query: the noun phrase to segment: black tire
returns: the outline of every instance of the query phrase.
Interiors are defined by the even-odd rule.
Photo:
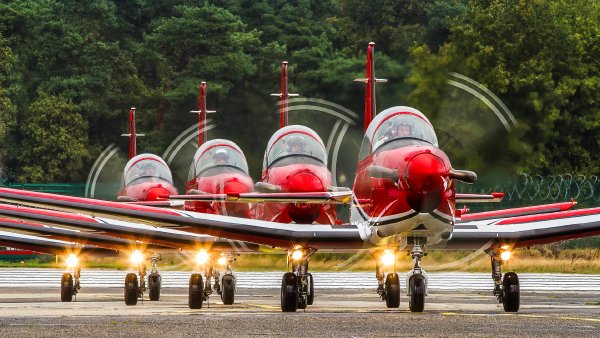
[[[298,291],[297,278],[295,274],[290,272],[284,274],[282,279],[281,294],[281,308],[283,312],[295,312],[298,308]]]
[[[150,301],[157,301],[160,299],[161,283],[161,276],[158,274],[149,274],[148,279],[149,297]]]
[[[503,305],[505,312],[518,312],[520,305],[520,288],[518,276],[515,272],[509,272],[504,274],[503,281]]]
[[[61,301],[64,302],[71,302],[73,297],[73,292],[74,286],[73,277],[71,273],[63,273],[61,280]]]
[[[198,273],[195,273],[191,275],[189,283],[189,299],[188,303],[190,309],[200,309],[202,308],[204,288],[203,280],[202,275]]]
[[[222,281],[221,286],[222,287],[221,298],[223,302],[224,305],[231,305],[234,303],[235,293],[235,277],[231,274],[226,274],[222,277]]]
[[[400,287],[399,278],[397,273],[390,273],[386,276],[385,285],[386,296],[385,298],[386,306],[389,308],[398,308],[400,304]]]
[[[139,292],[139,286],[137,276],[135,273],[128,273],[125,279],[124,296],[125,304],[129,306],[133,306],[137,304]]]
[[[314,299],[314,282],[313,277],[311,273],[308,273],[309,281],[309,294],[307,297],[307,305],[313,305]]]
[[[409,306],[411,312],[423,312],[424,308],[425,300],[425,282],[424,278],[420,275],[414,275],[410,278],[409,285],[410,289]]]

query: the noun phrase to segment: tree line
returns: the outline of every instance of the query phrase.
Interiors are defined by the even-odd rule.
[[[159,153],[184,129],[198,120],[190,111],[197,108],[199,82],[209,82],[209,108],[218,110],[216,135],[232,139],[244,149],[255,177],[260,171],[264,145],[278,126],[274,99],[267,94],[279,92],[280,61],[290,61],[290,89],[307,97],[332,101],[362,115],[363,88],[352,81],[363,76],[367,42],[376,41],[376,73],[389,81],[378,87],[378,108],[406,104],[425,112],[436,128],[441,148],[448,152],[455,166],[503,177],[524,172],[542,175],[574,173],[599,176],[600,124],[600,3],[592,1],[542,0],[372,0],[219,0],[215,1],[161,0],[82,1],[66,0],[14,0],[0,3],[0,149],[3,182],[51,183],[84,181],[94,160],[109,143],[119,142],[119,135],[127,131],[127,112],[132,105],[138,108],[138,128],[148,136],[138,143],[143,151]],[[494,100],[485,91],[493,93],[506,108],[500,116],[488,103]],[[304,122],[303,118],[291,116],[292,123]]]

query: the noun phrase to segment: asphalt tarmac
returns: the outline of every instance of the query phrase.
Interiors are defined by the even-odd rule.
[[[73,303],[60,303],[59,288],[0,288],[0,337],[63,337],[94,336],[145,337],[218,336],[253,337],[257,336],[300,337],[484,336],[572,336],[579,337],[600,336],[600,295],[596,292],[586,293],[549,292],[523,293],[519,314],[506,314],[490,292],[441,291],[431,292],[426,300],[425,313],[409,313],[406,295],[402,295],[400,309],[389,310],[372,289],[316,289],[314,305],[294,313],[282,313],[280,309],[279,288],[257,289],[241,288],[237,290],[235,304],[224,306],[216,294],[211,297],[209,304],[205,302],[202,309],[192,310],[187,305],[187,288],[164,288],[159,302],[144,301],[136,306],[124,305],[122,288],[85,288]]]

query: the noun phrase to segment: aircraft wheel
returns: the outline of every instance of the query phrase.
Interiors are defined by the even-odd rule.
[[[423,312],[424,308],[425,298],[425,281],[423,277],[419,275],[415,275],[410,278],[409,285],[411,292],[409,300],[409,307],[411,312]]]
[[[222,279],[222,281],[221,288],[222,286],[221,298],[223,302],[224,305],[230,305],[234,303],[235,289],[235,278],[233,275],[229,274],[225,274]]]
[[[188,304],[190,309],[200,309],[202,308],[204,288],[203,280],[202,275],[198,273],[195,273],[191,275],[189,283],[189,300]]]
[[[161,276],[158,274],[149,274],[148,279],[149,297],[150,301],[157,301],[160,299],[161,283]]]
[[[515,272],[509,272],[504,274],[503,283],[503,296],[502,301],[505,312],[518,312],[520,305],[520,288],[518,276]]]
[[[139,287],[136,273],[128,273],[126,276],[125,281],[124,294],[125,304],[129,306],[136,305],[137,303],[139,292]]]
[[[314,301],[314,282],[313,277],[311,273],[308,273],[309,283],[309,294],[307,297],[307,305],[312,305]]]
[[[290,272],[284,274],[282,281],[281,292],[281,308],[283,312],[295,312],[298,307],[298,293],[297,278],[295,274]]]
[[[400,304],[400,288],[399,277],[397,273],[390,273],[386,276],[385,285],[385,292],[386,296],[385,298],[387,308],[398,308]]]
[[[74,286],[73,277],[71,273],[63,273],[61,281],[61,301],[64,302],[71,302],[73,297],[73,292]]]

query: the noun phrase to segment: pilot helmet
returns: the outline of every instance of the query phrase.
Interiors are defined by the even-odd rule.
[[[214,160],[218,162],[227,162],[229,159],[229,154],[227,150],[222,148],[216,150],[213,156]]]
[[[290,147],[293,146],[298,146],[302,147],[306,144],[306,140],[302,136],[298,135],[291,135],[286,142]]]

